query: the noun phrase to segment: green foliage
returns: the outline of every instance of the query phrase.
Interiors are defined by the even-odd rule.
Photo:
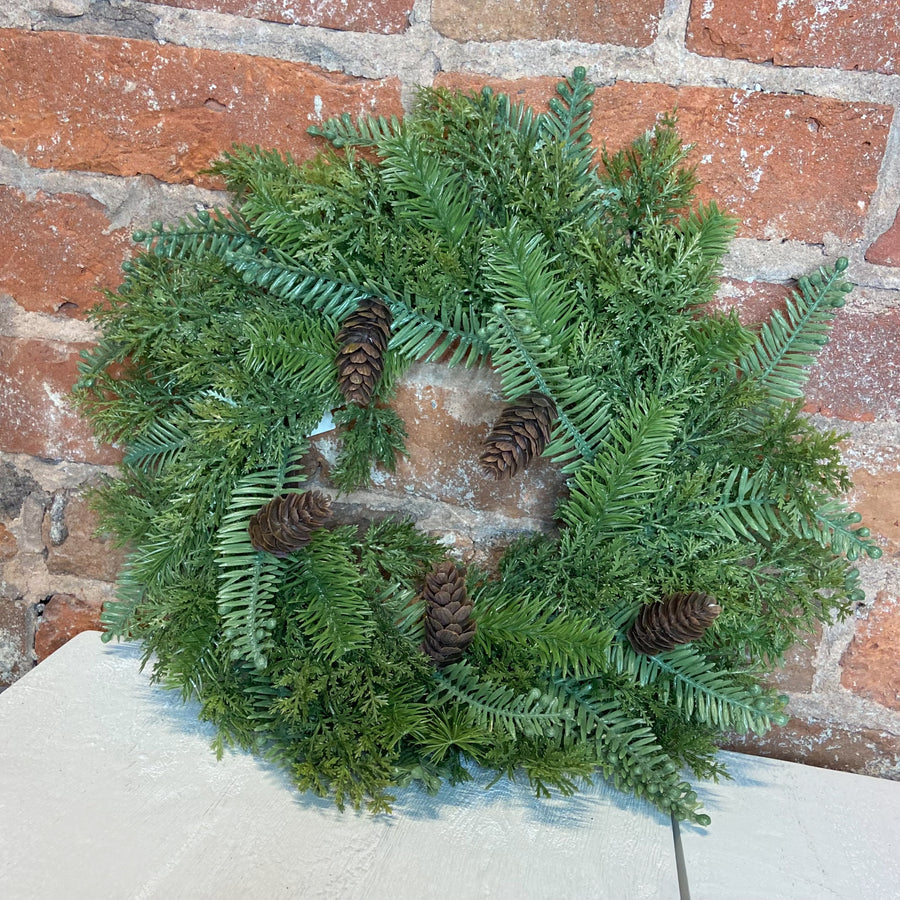
[[[101,521],[129,551],[116,598],[104,608],[105,638],[140,639],[157,679],[200,701],[202,717],[217,725],[216,750],[231,743],[282,763],[297,786],[350,805],[388,810],[393,788],[416,781],[430,789],[467,778],[466,759],[512,777],[523,771],[537,794],[570,793],[597,773],[679,817],[706,823],[683,767],[703,778],[724,775],[714,744],[723,731],[763,731],[784,721],[784,700],[765,686],[768,671],[818,624],[843,616],[863,597],[852,559],[881,552],[840,497],[851,488],[836,433],[816,430],[802,414],[802,387],[847,291],[844,260],[802,279],[785,307],[755,330],[707,309],[736,221],[711,204],[694,202],[695,176],[671,116],[619,153],[594,155],[590,85],[578,68],[541,113],[487,89],[473,95],[424,88],[406,119],[338,117],[310,130],[332,146],[306,164],[261,148],[236,147],[212,167],[234,195],[234,205],[135,235],[145,249],[125,267],[125,280],[91,315],[102,337],[84,356],[76,397],[101,438],[124,445],[122,472],[94,494]],[[343,492],[365,487],[374,468],[391,471],[405,448],[405,425],[390,405],[397,378],[416,359],[495,367],[506,400],[539,389],[560,412],[546,454],[568,477],[555,532],[519,539],[506,550],[496,573],[468,573],[478,631],[463,660],[438,672],[423,652],[423,579],[447,551],[408,521],[379,520],[363,531],[346,525],[316,530],[309,544],[283,559],[254,550],[246,527],[251,516],[274,496],[303,489],[296,465],[323,414],[331,413],[342,439],[331,483]],[[371,406],[346,405],[337,387],[335,334],[363,298],[385,303],[394,320],[382,376]],[[699,640],[652,658],[635,654],[625,635],[643,605],[684,589],[716,596],[723,612]]]
[[[223,625],[223,638],[231,644],[231,655],[234,660],[250,660],[257,669],[265,669],[267,664],[266,652],[271,645],[271,630],[274,626],[274,602],[283,573],[284,565],[281,559],[253,548],[247,526],[252,514],[279,494],[284,486],[287,465],[283,464],[280,468],[247,474],[239,480],[233,491],[219,530],[215,547],[220,583],[217,599]]]
[[[389,471],[394,471],[396,454],[405,452],[404,441],[407,436],[403,422],[390,407],[378,407],[373,405],[364,408],[354,407],[340,410],[335,417],[336,424],[345,427],[344,439],[339,458],[331,473],[331,477],[335,484],[343,490],[350,491],[363,487],[369,480],[372,461],[379,463]]]
[[[760,330],[757,342],[741,357],[740,366],[743,373],[761,387],[767,401],[775,403],[802,397],[802,389],[808,376],[808,369],[820,349],[827,342],[832,322],[837,310],[844,305],[844,296],[851,286],[841,281],[841,273],[846,270],[847,261],[842,258],[834,268],[822,268],[812,276],[799,279],[800,292],[794,291],[786,304],[785,314],[776,309]]]

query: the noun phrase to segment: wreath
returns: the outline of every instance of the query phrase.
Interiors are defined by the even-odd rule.
[[[754,330],[709,306],[735,222],[713,203],[695,203],[696,178],[671,116],[621,152],[596,154],[590,141],[592,87],[578,68],[541,113],[488,89],[470,95],[423,87],[405,119],[341,116],[311,130],[327,148],[303,165],[277,152],[238,146],[213,165],[235,202],[135,236],[145,248],[124,266],[124,283],[91,313],[102,337],[84,358],[75,396],[102,439],[125,446],[121,472],[94,495],[103,523],[129,549],[115,599],[103,609],[104,638],[141,640],[155,680],[180,689],[217,728],[216,750],[235,744],[278,761],[301,790],[388,812],[394,788],[417,780],[430,790],[468,778],[470,761],[509,778],[523,772],[539,797],[600,775],[682,820],[709,823],[683,771],[702,779],[724,774],[716,746],[726,732],[764,731],[786,721],[785,702],[765,681],[788,647],[864,598],[852,560],[881,553],[839,497],[851,487],[835,433],[816,430],[802,413],[804,379],[848,290],[845,259],[800,280],[785,309]],[[494,367],[507,405],[486,437],[477,477],[514,478],[537,456],[549,457],[567,478],[552,530],[512,541],[494,570],[465,569],[411,521],[391,517],[365,527],[333,522],[331,499],[367,483],[373,466],[392,468],[404,447],[404,424],[389,404],[399,377],[417,360]],[[343,439],[329,489],[309,490],[301,461],[324,415],[331,413]]]

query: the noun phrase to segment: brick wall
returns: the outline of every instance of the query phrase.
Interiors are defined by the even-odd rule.
[[[223,200],[203,168],[234,140],[276,146],[303,158],[314,150],[306,126],[343,110],[400,113],[417,83],[469,87],[489,83],[542,105],[560,76],[583,64],[597,85],[595,138],[613,148],[623,145],[677,103],[683,135],[693,142],[704,193],[741,217],[743,225],[727,261],[719,299],[751,322],[783,300],[790,277],[843,254],[850,258],[855,290],[809,387],[809,410],[822,425],[849,432],[845,457],[855,477],[853,501],[887,552],[861,566],[868,599],[849,621],[823,631],[793,654],[777,680],[792,698],[793,724],[751,744],[758,752],[900,778],[900,170],[900,25],[895,0],[858,0],[852,4],[792,0],[585,0],[568,4],[537,0],[5,0],[0,11],[0,586],[0,685],[9,683],[79,630],[97,625],[97,609],[112,590],[119,554],[95,529],[82,492],[117,461],[116,449],[98,446],[67,403],[79,351],[94,337],[84,317],[99,288],[115,285],[131,231]],[[400,389],[398,407],[409,427],[412,459],[349,503],[412,511],[422,526],[443,532],[467,556],[485,555],[498,536],[549,516],[557,483],[551,467],[539,468],[511,494],[474,484],[458,459],[472,459],[497,406],[490,375],[420,366]],[[326,435],[318,447],[325,462],[335,448]]]

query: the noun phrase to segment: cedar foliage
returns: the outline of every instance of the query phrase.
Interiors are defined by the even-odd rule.
[[[703,312],[736,222],[712,204],[694,203],[695,179],[673,121],[667,117],[625,151],[595,157],[589,133],[592,88],[579,68],[540,114],[490,89],[471,95],[422,88],[414,112],[402,121],[342,116],[312,130],[331,147],[304,165],[273,151],[237,146],[214,167],[235,197],[234,205],[135,236],[146,249],[125,267],[125,283],[92,313],[103,337],[85,356],[76,395],[101,438],[126,445],[122,472],[96,496],[104,522],[130,550],[116,600],[104,609],[106,638],[141,639],[157,679],[195,697],[225,743],[250,748],[283,763],[297,785],[346,804],[388,810],[393,787],[418,779],[431,789],[466,777],[466,759],[508,775],[523,771],[538,794],[572,791],[597,772],[682,819],[708,822],[681,770],[717,777],[716,737],[722,730],[763,731],[784,720],[784,700],[764,685],[764,675],[815,623],[840,617],[861,596],[852,559],[880,553],[838,497],[850,487],[834,433],[816,431],[800,413],[803,383],[846,293],[844,260],[800,280],[786,310],[752,331],[731,315]],[[396,380],[411,361],[441,359],[452,365],[493,365],[508,403],[538,391],[557,412],[544,451],[569,477],[557,534],[524,538],[508,548],[495,578],[468,572],[476,632],[463,658],[437,670],[423,652],[423,580],[445,556],[436,543],[404,521],[314,531],[307,544],[284,558],[254,550],[246,524],[264,504],[303,487],[292,467],[326,410],[346,429],[336,477],[342,490],[366,483],[372,463],[391,466],[406,434],[390,403]],[[355,309],[381,303],[393,322],[369,406],[347,404],[339,388],[335,334]],[[716,596],[723,611],[698,639],[655,656],[636,654],[625,636],[646,603],[692,590]]]

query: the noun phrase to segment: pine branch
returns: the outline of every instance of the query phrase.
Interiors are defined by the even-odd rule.
[[[232,658],[248,660],[258,669],[265,669],[272,642],[271,632],[275,625],[274,608],[285,564],[281,558],[253,549],[248,530],[249,519],[262,507],[281,492],[286,480],[291,457],[286,453],[279,468],[250,473],[240,479],[234,489],[217,535],[215,550],[220,582],[218,594],[218,607],[223,620],[223,635],[230,642]]]
[[[658,490],[669,460],[669,449],[679,426],[680,415],[677,410],[666,409],[658,402],[650,402],[644,407],[635,403],[625,416],[609,425],[606,438],[590,462],[580,468],[570,481],[570,497],[560,506],[558,516],[571,527],[582,525],[590,528],[597,534],[614,535],[641,529],[645,518],[645,504]]]
[[[152,229],[146,232],[138,231],[133,234],[134,241],[146,244],[149,252],[160,257],[185,261],[198,260],[208,255],[224,258],[227,253],[261,249],[261,242],[248,226],[237,209],[203,211],[187,215],[183,221],[174,227],[167,227],[159,222],[153,223]]]
[[[390,472],[395,471],[397,454],[406,454],[405,441],[407,434],[403,421],[392,408],[373,405],[362,407],[352,405],[334,412],[335,423],[343,428],[343,442],[337,462],[330,474],[331,480],[343,491],[347,492],[361,488],[369,482],[372,465],[379,464]]]
[[[317,393],[337,403],[334,335],[337,327],[326,318],[316,319],[295,314],[289,317],[281,314],[268,315],[262,311],[247,316],[243,328],[247,343],[241,354],[241,360],[247,371],[257,378],[271,378],[280,382],[288,382],[298,394]]]
[[[157,419],[139,437],[135,439],[126,453],[123,460],[125,465],[138,467],[147,472],[157,472],[171,462],[191,441],[190,436],[172,423],[162,419]]]
[[[543,454],[564,464],[563,473],[575,471],[583,461],[591,461],[608,424],[609,405],[598,401],[596,384],[589,376],[570,378],[567,367],[560,365],[550,337],[540,334],[527,311],[521,309],[513,316],[508,315],[502,303],[496,303],[491,320],[485,328],[493,351],[492,361],[502,381],[504,396],[512,400],[535,388],[552,400],[557,410],[558,420],[550,443]]]
[[[390,348],[411,359],[435,360],[452,347],[451,365],[462,362],[470,366],[490,353],[489,343],[479,336],[480,327],[474,313],[461,305],[442,307],[440,314],[435,316],[414,308],[411,299],[397,297],[386,284],[376,286],[372,283],[357,281],[350,271],[342,277],[312,271],[307,266],[283,259],[258,258],[236,254],[228,256],[228,262],[250,283],[263,288],[289,302],[303,305],[335,320],[342,320],[359,305],[361,300],[372,297],[385,303],[392,313],[393,321]]]
[[[675,219],[689,206],[692,192],[696,185],[695,167],[687,168],[684,163],[692,147],[683,145],[675,126],[677,121],[671,116],[665,116],[655,127],[634,141],[630,146],[610,156],[604,149],[601,159],[605,172],[600,179],[613,199],[609,207],[609,227],[606,237],[610,242],[622,236],[626,248],[654,223],[665,224]]]
[[[323,530],[313,532],[310,543],[290,564],[286,574],[284,595],[288,614],[296,617],[313,650],[331,662],[367,645],[374,631],[375,625],[369,604],[363,589],[363,581],[352,546],[352,542],[347,529]]]
[[[479,227],[464,184],[459,174],[443,164],[438,156],[428,154],[422,144],[409,133],[402,132],[383,146],[385,154],[381,168],[382,177],[385,183],[397,192],[393,211],[402,218],[427,228],[443,239],[447,247],[455,251],[470,244]]]
[[[403,124],[395,115],[388,119],[382,116],[360,116],[354,121],[350,113],[344,113],[337,117],[330,118],[320,125],[308,126],[307,131],[310,135],[323,138],[337,149],[359,147],[380,149],[390,142],[397,139],[403,132]]]
[[[764,691],[756,683],[746,684],[746,677],[736,679],[731,672],[717,671],[693,645],[685,645],[663,654],[648,656],[636,653],[627,641],[617,640],[610,649],[609,660],[618,673],[628,675],[641,685],[654,685],[662,702],[672,700],[683,715],[698,723],[712,726],[722,731],[765,733],[775,724],[786,725],[787,717],[782,714],[783,704],[772,689]]]
[[[294,160],[290,153],[283,153],[276,149],[265,149],[257,145],[253,146],[234,144],[229,151],[225,151],[210,166],[209,174],[222,178],[225,182],[227,190],[237,195],[241,200],[245,200],[264,184],[268,186],[281,185],[286,192],[305,183],[303,170]]]
[[[106,643],[113,639],[120,640],[130,640],[135,638],[138,627],[138,610],[146,595],[145,585],[135,578],[127,559],[119,574],[116,592],[116,599],[104,603],[101,611],[100,622],[103,629],[101,640]]]
[[[570,714],[567,720],[567,740],[590,740],[593,745],[602,771],[618,788],[644,797],[664,811],[699,824],[709,824],[709,817],[697,812],[699,803],[689,784],[680,780],[679,769],[661,747],[656,736],[646,722],[630,713],[615,695],[595,681],[581,683],[571,679],[561,679],[555,682],[555,688]]]
[[[736,232],[739,220],[720,211],[714,200],[706,204],[702,203],[691,209],[678,222],[679,240],[675,246],[674,258],[670,276],[673,281],[681,280],[697,286],[697,291],[709,292],[713,283],[711,279],[718,274],[721,262]],[[690,295],[694,291],[684,291]],[[691,297],[694,303],[699,302]]]
[[[360,304],[369,294],[354,284],[325,273],[318,272],[303,263],[299,263],[274,250],[270,256],[240,252],[226,253],[225,261],[242,275],[246,283],[262,288],[282,299],[336,320],[342,320]]]
[[[855,560],[863,555],[876,560],[881,557],[882,551],[870,536],[870,530],[865,527],[855,527],[862,519],[859,513],[849,510],[844,502],[834,499],[822,500],[810,516],[799,520],[797,530],[799,536],[815,541],[824,547],[830,547],[835,554],[844,556],[850,560]]]
[[[772,534],[780,534],[790,532],[779,516],[779,503],[770,494],[770,486],[764,470],[751,474],[747,467],[737,467],[731,471],[723,486],[720,498],[710,509],[715,524],[722,534],[731,539],[745,538],[754,541],[761,539],[768,540]]]
[[[360,568],[371,577],[382,577],[412,587],[446,555],[446,549],[433,538],[418,530],[412,520],[389,518],[369,526],[363,539],[356,548],[360,556]]]
[[[800,292],[794,291],[787,301],[785,313],[775,310],[769,321],[761,327],[757,342],[740,358],[740,369],[749,380],[763,388],[770,404],[801,398],[808,375],[808,368],[828,340],[836,310],[845,304],[844,295],[852,287],[841,279],[849,264],[845,258],[840,258],[833,267],[821,267],[815,275],[798,280]]]
[[[578,324],[577,296],[568,283],[568,276],[557,266],[545,247],[545,240],[540,233],[532,232],[517,219],[512,219],[505,227],[492,230],[485,237],[485,273],[488,293],[503,305],[505,314],[533,326],[546,344],[547,338],[552,342],[557,353],[564,354],[573,338]]]
[[[561,726],[569,714],[561,706],[557,698],[545,696],[538,688],[527,694],[518,694],[510,687],[485,678],[467,661],[463,660],[435,672],[435,703],[450,701],[461,704],[470,711],[477,725],[487,731],[502,730],[513,738],[520,734],[526,736],[538,736]]]
[[[451,366],[463,363],[467,368],[484,362],[490,353],[490,346],[484,335],[477,313],[463,303],[453,304],[442,301],[439,312],[435,315],[413,308],[410,298],[385,297],[393,316],[392,334],[389,348],[410,360],[435,361],[450,353],[446,363]]]
[[[590,172],[593,161],[590,130],[592,118],[593,103],[590,99],[594,92],[594,85],[586,80],[586,70],[582,67],[575,67],[572,76],[557,84],[557,96],[549,100],[549,112],[542,115],[540,121],[542,131],[561,146],[563,159],[576,163],[575,178],[583,178]]]
[[[547,598],[521,595],[489,603],[483,603],[476,599],[478,628],[473,647],[490,659],[496,655],[495,647],[505,645],[512,648],[514,653],[524,655],[534,654],[542,666],[564,678],[571,676],[578,678],[591,677],[606,667],[605,658],[613,632],[598,629],[594,621],[563,612],[559,614],[552,609],[556,601],[549,602]]]

